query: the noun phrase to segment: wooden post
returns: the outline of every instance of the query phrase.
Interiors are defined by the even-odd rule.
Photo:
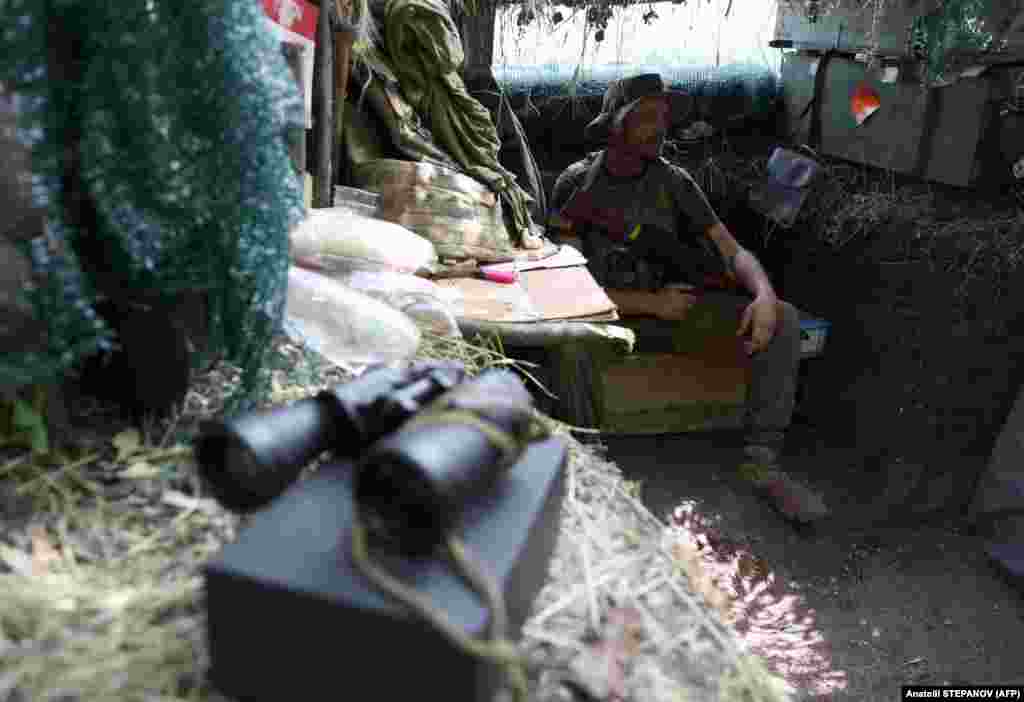
[[[340,170],[343,159],[340,149],[344,124],[344,113],[351,62],[351,53],[357,30],[352,23],[352,0],[334,0],[335,19],[334,42],[334,98],[335,140],[336,168]],[[331,189],[333,205],[333,182]]]
[[[322,2],[318,19],[316,54],[316,71],[319,77],[319,109],[315,116],[316,144],[316,162],[314,200],[313,204],[315,208],[330,207],[333,203],[333,182],[332,159],[334,129],[333,124],[334,111],[333,98],[334,94],[333,65],[334,60],[333,35],[331,28],[332,3]]]
[[[294,166],[301,179],[305,179],[306,165],[306,140],[305,117],[303,115],[303,127],[291,130],[288,137],[289,143],[289,149]],[[305,86],[303,72],[303,46],[288,42],[281,42],[282,50],[299,87],[299,92],[305,106]]]

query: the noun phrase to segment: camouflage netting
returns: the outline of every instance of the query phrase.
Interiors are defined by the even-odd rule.
[[[923,78],[928,85],[949,77],[949,72],[957,67],[951,56],[951,51],[985,51],[997,48],[997,27],[992,25],[1002,7],[1011,4],[1004,0],[946,0],[938,10],[919,16],[912,27],[912,41],[914,50],[925,63]]]
[[[720,67],[675,67],[667,65],[631,66],[627,70],[617,65],[589,67],[579,74],[572,65],[554,66],[499,65],[494,66],[495,75],[505,91],[512,96],[528,94],[532,97],[601,96],[611,81],[621,77],[625,73],[634,74],[646,72],[660,73],[671,89],[685,92],[696,98],[743,98],[750,102],[750,114],[763,115],[774,110],[780,87],[777,75],[766,66],[754,64],[733,64]]]
[[[5,51],[0,54],[0,82],[18,94],[21,111],[18,137],[31,149],[34,203],[46,213],[45,234],[24,245],[40,284],[27,294],[38,318],[47,324],[48,342],[44,354],[17,354],[0,362],[0,385],[21,385],[52,380],[82,358],[110,345],[113,335],[94,310],[107,291],[128,297],[145,292],[169,298],[186,289],[209,293],[210,347],[245,370],[244,394],[256,390],[269,339],[282,313],[288,263],[288,231],[304,214],[301,184],[291,166],[285,138],[287,128],[303,128],[301,99],[276,39],[267,31],[261,5],[253,0],[152,0],[144,4],[98,3],[87,0],[2,0],[0,6]],[[84,219],[78,196],[84,196],[90,216]]]
[[[1006,0],[914,0],[905,4],[917,14],[909,28],[909,49],[913,57],[921,61],[920,81],[926,86],[939,85],[954,81],[960,71],[976,63],[979,55],[1005,49],[1008,31],[1021,8],[1017,3]],[[873,19],[868,38],[871,45],[863,48],[878,50],[879,34],[889,18],[885,12],[893,5],[885,0],[857,0],[855,4],[849,0],[780,0],[780,5],[799,16],[822,18],[837,10],[865,12]]]

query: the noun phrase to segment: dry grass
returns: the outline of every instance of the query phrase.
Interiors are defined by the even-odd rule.
[[[618,468],[592,451],[575,445],[571,455],[561,534],[552,565],[549,583],[541,592],[524,630],[524,645],[531,659],[543,661],[545,669],[539,676],[537,698],[550,699],[562,683],[588,690],[596,697],[607,674],[607,649],[595,650],[591,643],[613,644],[608,634],[618,617],[633,617],[632,642],[619,642],[628,657],[619,682],[627,700],[676,700],[680,699],[781,701],[789,698],[787,684],[767,671],[759,659],[745,652],[730,625],[732,601],[706,571],[688,533],[668,528],[638,501],[635,486],[624,481]]]
[[[147,424],[142,432],[128,429],[105,408],[87,403],[76,411],[76,456],[36,456],[26,453],[11,456],[0,468],[0,519],[5,537],[0,547],[0,641],[0,700],[222,700],[206,683],[201,566],[235,535],[239,519],[202,494],[187,438],[200,421],[221,413],[226,398],[239,382],[239,369],[221,366],[199,378],[186,397],[183,407],[165,422]],[[290,401],[344,379],[347,374],[284,340],[278,341],[272,393],[266,404]]]
[[[238,369],[218,367],[199,378],[177,415],[134,433],[96,406],[82,406],[75,421],[83,427],[73,456],[39,456],[8,451],[0,466],[0,700],[86,702],[224,700],[208,683],[201,566],[236,534],[240,520],[203,494],[188,444],[198,422],[221,412],[225,395],[238,383]],[[664,536],[666,528],[642,507],[616,469],[570,437],[568,427],[544,417],[549,430],[567,437],[571,450],[570,483],[559,548],[548,586],[539,599],[522,645],[548,674],[533,677],[533,699],[551,691],[587,636],[614,602],[631,601],[643,609],[647,643],[636,656],[632,684],[639,685],[636,699],[677,699],[667,695],[693,685],[680,671],[701,672],[703,691],[696,699],[782,699],[757,660],[742,653],[719,611],[723,596],[710,586],[694,561]],[[278,340],[271,404],[303,397],[348,377],[348,373],[285,340]],[[420,358],[460,358],[471,372],[512,363],[495,343],[426,337]],[[651,698],[651,685],[660,685],[660,695]]]
[[[1017,204],[997,191],[971,191],[911,180],[892,172],[809,153],[822,164],[823,172],[801,211],[793,230],[803,245],[831,255],[850,255],[885,263],[926,261],[933,270],[953,274],[958,280],[955,296],[962,304],[980,293],[986,298],[994,296],[997,303],[1007,293],[1008,283],[1024,263],[1024,228]],[[739,191],[740,184],[755,182],[765,176],[768,154],[743,158],[732,151],[727,140],[711,140],[694,156],[693,148],[675,153],[674,160],[687,167],[712,201],[728,199]],[[767,243],[778,232],[768,223],[760,234]],[[977,289],[977,284],[987,284],[984,290]]]

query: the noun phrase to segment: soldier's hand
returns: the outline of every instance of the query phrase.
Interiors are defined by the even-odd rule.
[[[666,320],[683,320],[688,312],[698,300],[698,296],[692,292],[695,287],[683,284],[671,284],[657,292],[657,303],[655,313],[658,318]]]
[[[737,336],[743,336],[750,332],[750,339],[743,344],[748,355],[753,355],[763,350],[769,344],[775,333],[779,317],[779,300],[772,295],[765,295],[754,299],[745,309]]]

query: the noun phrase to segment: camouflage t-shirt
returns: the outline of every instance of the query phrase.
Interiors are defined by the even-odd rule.
[[[603,165],[602,151],[569,166],[556,181],[550,205],[553,211],[561,211],[576,192],[586,185],[590,175],[588,191],[603,208],[621,208],[628,228],[652,226],[666,236],[675,235],[669,246],[678,247],[678,256],[694,260],[694,267],[710,273],[725,273],[727,265],[705,232],[719,220],[699,186],[685,170],[661,158],[650,163],[642,175],[628,178],[612,176]],[[700,283],[691,276],[673,275],[671,267],[649,256],[638,255],[628,242],[616,241],[594,227],[584,227],[580,233],[589,270],[602,287],[657,289],[670,282]]]

